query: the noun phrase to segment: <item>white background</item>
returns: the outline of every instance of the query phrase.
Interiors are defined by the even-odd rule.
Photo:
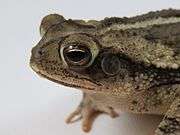
[[[67,18],[78,19],[102,19],[107,16],[131,16],[147,12],[151,10],[157,10],[167,8],[180,8],[180,0],[112,0],[108,1],[104,0],[30,0],[0,0],[0,78],[0,135],[84,135],[80,128],[81,124],[79,122],[72,125],[66,125],[64,120],[69,113],[75,109],[81,99],[81,92],[77,90],[61,86],[41,78],[34,74],[29,66],[30,49],[40,40],[39,31],[39,25],[42,17],[50,13],[58,13],[63,15]],[[142,116],[123,113],[116,119],[112,119],[105,115],[100,116],[96,121],[91,132],[88,134],[93,135],[97,135],[101,134],[106,135],[150,135],[157,125],[160,120],[159,116]]]

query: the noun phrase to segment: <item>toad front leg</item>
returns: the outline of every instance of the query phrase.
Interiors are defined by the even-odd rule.
[[[113,118],[118,116],[118,114],[113,110],[114,109],[110,107],[98,106],[92,101],[90,96],[88,94],[84,94],[83,96],[83,100],[82,101],[75,111],[72,113],[70,115],[67,119],[66,122],[68,123],[72,123],[78,120],[82,119],[82,128],[84,132],[89,132],[91,129],[93,123],[95,119],[99,114],[104,113],[108,114]]]
[[[178,96],[177,98],[173,103],[170,108],[163,120],[160,124],[158,128],[155,133],[155,135],[180,135],[180,99]]]

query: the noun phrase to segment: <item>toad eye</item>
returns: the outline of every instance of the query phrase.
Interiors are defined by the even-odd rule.
[[[88,65],[91,60],[92,56],[90,50],[85,46],[81,45],[71,44],[72,45],[67,45],[67,47],[64,47],[61,52],[62,53],[61,56],[63,53],[64,61],[71,67],[85,66]]]
[[[99,52],[100,48],[99,47],[99,43],[97,39],[89,35],[83,34],[72,34],[65,37],[61,40],[60,39],[59,46],[59,56],[61,61],[62,59],[63,64],[71,68],[82,69],[82,68],[86,68],[92,65]]]

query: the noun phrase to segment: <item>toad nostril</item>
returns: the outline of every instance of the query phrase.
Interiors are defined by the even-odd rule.
[[[40,55],[42,55],[42,51],[40,50],[39,50],[36,52]]]
[[[39,59],[41,57],[42,53],[42,52],[39,48],[35,47],[32,49],[32,54],[34,58]]]

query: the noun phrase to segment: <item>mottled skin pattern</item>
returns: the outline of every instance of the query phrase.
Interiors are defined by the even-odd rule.
[[[139,16],[128,18],[119,18],[115,17],[109,18],[99,21],[92,20],[88,21],[78,20],[67,20],[62,16],[55,14],[47,15],[42,21],[40,28],[40,33],[42,37],[40,41],[32,50],[32,54],[30,64],[33,70],[40,75],[50,80],[66,86],[78,88],[82,90],[84,94],[82,102],[74,112],[67,118],[67,123],[71,123],[77,119],[82,119],[82,126],[84,131],[88,132],[91,128],[92,123],[97,114],[104,112],[108,114],[112,117],[118,116],[116,110],[121,110],[127,112],[138,113],[157,114],[164,115],[164,118],[155,132],[155,135],[180,135],[180,48],[180,10],[174,10],[170,9],[150,13]],[[69,44],[84,45],[91,51],[91,57],[89,63],[82,66],[72,67],[65,59],[63,48],[67,47]]]

